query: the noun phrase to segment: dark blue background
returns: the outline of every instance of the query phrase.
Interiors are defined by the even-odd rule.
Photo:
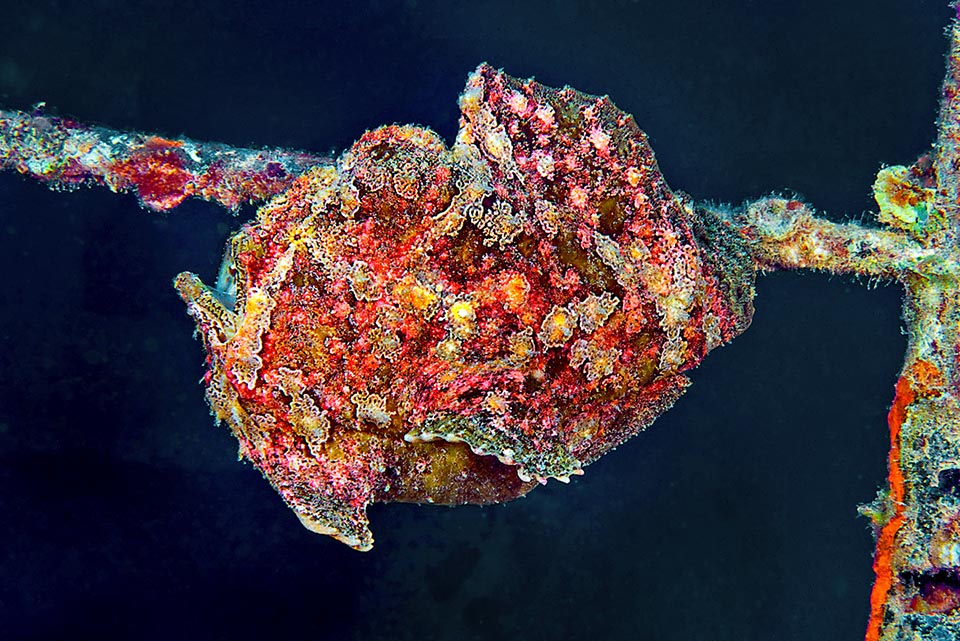
[[[376,506],[370,512],[377,545],[366,555],[305,531],[249,464],[236,463],[236,445],[224,428],[213,428],[199,384],[203,353],[170,279],[186,268],[213,280],[224,240],[252,211],[233,218],[209,204],[193,202],[160,217],[138,209],[135,199],[98,189],[58,194],[11,173],[0,175],[0,639],[461,639],[722,641],[851,640],[862,638],[868,609],[872,541],[867,522],[854,512],[885,481],[886,414],[903,351],[897,287],[810,274],[772,274],[759,279],[755,324],[744,336],[709,357],[674,410],[567,486],[553,483],[512,504],[483,508]],[[609,96],[649,133],[667,181],[699,198],[733,202],[788,188],[836,217],[871,209],[869,186],[881,163],[909,163],[932,142],[949,9],[939,0],[682,1],[400,2],[94,2],[0,2],[0,106],[24,109],[39,101],[83,121],[236,144],[340,151],[367,128],[390,122],[423,123],[451,140],[457,123],[456,99],[467,73],[484,59],[516,75]]]

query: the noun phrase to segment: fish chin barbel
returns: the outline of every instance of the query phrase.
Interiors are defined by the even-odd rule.
[[[226,422],[240,442],[240,452],[262,471],[307,527],[365,551],[373,545],[365,511],[370,502],[492,503],[516,498],[549,478],[566,479],[654,421],[689,385],[684,372],[749,326],[757,269],[806,268],[893,278],[904,284],[910,344],[888,421],[891,429],[890,488],[862,511],[872,519],[878,540],[868,640],[913,638],[942,628],[959,632],[960,593],[951,582],[960,575],[960,510],[949,501],[960,473],[958,270],[957,141],[960,137],[960,30],[954,26],[937,146],[911,167],[884,168],[874,186],[884,228],[830,223],[799,201],[765,197],[738,210],[705,208],[667,188],[643,132],[607,99],[516,80],[483,64],[471,77],[461,100],[461,128],[451,148],[429,129],[395,125],[368,132],[336,161],[284,150],[253,150],[85,127],[71,121],[0,111],[0,162],[58,187],[91,182],[136,192],[145,206],[163,211],[194,195],[229,206],[272,198],[230,242],[214,288],[185,272],[175,280],[207,350],[206,396],[217,419]]]

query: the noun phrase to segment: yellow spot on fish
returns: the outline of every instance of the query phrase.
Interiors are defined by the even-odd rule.
[[[461,338],[466,338],[472,336],[476,331],[476,313],[472,302],[468,300],[458,300],[452,304],[448,311],[448,320],[454,335]]]
[[[566,307],[555,306],[545,318],[541,326],[541,330],[538,337],[544,344],[547,348],[560,346],[564,343],[571,337],[577,322],[576,315],[570,308]]]

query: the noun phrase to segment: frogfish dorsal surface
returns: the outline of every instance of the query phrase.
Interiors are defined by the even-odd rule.
[[[208,288],[194,274],[182,273],[175,283],[196,322],[207,353],[206,394],[215,417],[228,424],[240,443],[240,453],[258,467],[307,527],[364,550],[373,545],[365,510],[371,502],[491,503],[513,499],[550,478],[564,480],[641,430],[672,405],[689,383],[684,373],[698,364],[706,353],[744,331],[752,316],[754,264],[739,235],[667,187],[644,133],[607,99],[515,79],[483,64],[470,77],[461,101],[460,131],[452,147],[427,128],[391,125],[365,133],[333,166],[313,168],[259,210],[256,219],[231,238],[217,286]]]

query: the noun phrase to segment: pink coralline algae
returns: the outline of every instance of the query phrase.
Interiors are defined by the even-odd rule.
[[[307,168],[327,160],[323,157],[285,150],[245,149],[184,139],[172,140],[157,136],[121,132],[102,127],[89,127],[71,120],[17,112],[0,111],[0,164],[60,188],[71,188],[81,184],[104,185],[116,192],[135,191],[142,204],[155,211],[169,210],[192,196],[215,202],[235,211],[243,203],[261,201],[282,191]]]
[[[461,128],[452,148],[426,128],[390,125],[367,133],[333,165],[312,168],[258,212],[257,220],[232,237],[217,289],[209,289],[189,272],[176,280],[208,350],[207,396],[216,416],[229,425],[241,443],[241,452],[261,470],[308,527],[365,550],[373,544],[365,513],[370,502],[486,503],[514,498],[549,478],[564,480],[644,428],[673,403],[689,383],[683,372],[697,365],[706,353],[746,329],[752,314],[753,261],[734,232],[673,194],[664,182],[643,132],[607,99],[520,81],[483,65],[470,77],[461,101]]]

